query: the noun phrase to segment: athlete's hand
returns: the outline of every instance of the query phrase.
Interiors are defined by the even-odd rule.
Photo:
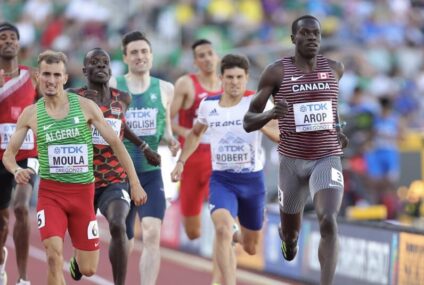
[[[140,183],[138,183],[134,185],[132,184],[130,187],[131,194],[130,192],[131,198],[136,206],[139,206],[145,204],[147,201],[147,195]]]
[[[17,168],[19,169],[15,170],[14,176],[16,183],[21,184],[25,184],[29,183],[29,181],[32,175],[36,173],[31,169],[29,168]]]
[[[179,141],[174,138],[171,138],[169,142],[168,143],[168,148],[169,148],[171,152],[173,157],[175,157],[180,149],[180,145]]]
[[[272,119],[277,119],[281,117],[281,118],[285,116],[287,114],[289,106],[286,100],[284,99],[283,99],[275,103],[273,110],[271,108]]]
[[[154,151],[148,146],[143,150],[143,153],[149,164],[150,164],[154,166],[159,166],[161,163],[161,157],[158,153]]]
[[[343,132],[340,131],[336,134],[338,134],[338,140],[340,144],[342,149],[346,148],[347,147],[349,143],[349,139],[347,137]]]
[[[4,83],[5,85],[5,81],[4,70],[2,69],[0,69],[0,88],[3,87]]]
[[[180,160],[178,160],[176,165],[171,173],[171,178],[172,182],[177,182],[181,180],[181,176],[184,168],[184,163]]]

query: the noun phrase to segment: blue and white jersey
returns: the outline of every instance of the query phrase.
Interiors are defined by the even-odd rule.
[[[201,102],[198,111],[198,122],[208,126],[212,157],[212,169],[215,171],[223,171],[241,173],[246,173],[259,171],[263,169],[263,165],[260,156],[260,152],[262,135],[261,131],[255,131],[248,134],[243,128],[243,118],[247,111],[253,95],[243,97],[237,105],[230,107],[221,107],[219,104],[221,95],[208,97]]]

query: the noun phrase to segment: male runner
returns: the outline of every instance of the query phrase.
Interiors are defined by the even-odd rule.
[[[1,185],[0,200],[0,285],[7,284],[7,275],[5,270],[5,266],[7,258],[7,249],[5,245],[8,233],[9,209],[8,209],[11,198],[12,189],[15,188],[13,208],[15,215],[15,223],[13,231],[13,237],[15,246],[17,267],[18,271],[18,279],[17,283],[22,285],[31,283],[27,280],[27,264],[29,248],[29,243],[30,225],[28,216],[30,199],[36,178],[36,174],[38,166],[36,145],[33,133],[30,131],[18,153],[16,159],[21,167],[32,167],[35,171],[28,184],[16,184],[13,175],[9,173],[0,161],[0,181]],[[18,61],[19,43],[19,31],[14,25],[5,22],[0,24],[0,159],[2,159],[3,154],[16,127],[16,123],[19,116],[24,108],[34,103],[36,99],[36,91],[33,82],[34,73],[26,66],[19,65]]]
[[[236,285],[236,257],[231,244],[233,240],[233,225],[237,216],[241,226],[241,235],[238,240],[248,254],[254,255],[259,241],[259,234],[263,224],[265,201],[265,187],[262,163],[260,157],[261,140],[262,136],[260,132],[246,133],[242,126],[243,117],[247,110],[253,95],[245,96],[248,77],[249,62],[244,56],[228,54],[221,60],[221,75],[223,90],[222,95],[205,98],[200,104],[197,121],[188,135],[178,161],[170,176],[174,182],[180,180],[187,160],[195,151],[198,146],[205,131],[209,130],[212,158],[212,174],[210,183],[209,206],[215,229],[215,253],[223,284],[230,285]],[[271,123],[262,131],[278,143],[278,127],[272,128]]]
[[[195,66],[198,68],[198,72],[185,75],[181,77],[176,81],[175,86],[174,98],[171,107],[171,116],[172,120],[178,113],[178,123],[173,120],[173,131],[178,135],[181,145],[184,145],[184,141],[191,129],[197,117],[198,108],[202,99],[209,96],[221,94],[221,84],[217,71],[217,67],[219,58],[212,46],[211,42],[205,39],[199,39],[193,43],[192,48]],[[203,203],[207,199],[209,190],[209,180],[211,173],[211,167],[210,146],[205,135],[195,152],[186,163],[185,168],[180,184],[180,196],[181,210],[185,231],[189,239],[192,240],[199,238],[201,233],[201,211]]]
[[[321,238],[318,255],[321,266],[321,285],[332,284],[335,272],[338,254],[337,216],[342,202],[344,184],[343,179],[341,161],[342,150],[348,142],[340,127],[338,115],[338,81],[345,70],[342,64],[326,58],[318,54],[321,40],[321,30],[319,21],[314,16],[306,15],[295,20],[292,24],[292,41],[295,46],[295,55],[278,60],[265,69],[260,79],[257,94],[252,101],[244,120],[244,128],[249,132],[259,129],[271,119],[279,119],[280,139],[278,151],[280,155],[279,190],[281,224],[282,252],[285,259],[291,261],[297,253],[297,244],[304,207],[310,193],[311,194],[320,225]],[[263,112],[266,103],[270,96],[274,97],[275,107],[271,110]]]
[[[153,57],[151,44],[145,35],[138,31],[132,31],[123,36],[122,43],[124,61],[128,66],[128,73],[112,80],[112,84],[121,90],[128,91],[132,96],[132,101],[126,113],[127,122],[132,131],[143,140],[147,142],[153,150],[157,151],[160,140],[165,139],[174,157],[179,149],[179,142],[173,138],[170,120],[170,106],[173,95],[173,85],[150,75]],[[165,196],[161,170],[159,166],[149,165],[144,156],[135,145],[126,140],[125,144],[135,164],[141,182],[149,197],[148,203],[142,207],[132,204],[127,220],[127,234],[130,241],[134,236],[134,225],[137,212],[141,221],[142,239],[143,248],[140,263],[141,284],[146,285],[155,284],[158,276],[160,264],[160,232],[166,206]]]
[[[25,138],[30,128],[37,138],[38,152],[40,163],[40,182],[37,209],[37,215],[38,225],[47,256],[48,272],[47,278],[48,284],[65,284],[63,273],[63,241],[66,230],[68,230],[75,250],[75,256],[71,261],[75,279],[79,274],[89,276],[94,274],[97,267],[99,255],[99,234],[94,209],[93,145],[90,125],[94,125],[104,139],[111,147],[128,175],[131,188],[131,197],[136,205],[140,205],[146,201],[147,197],[140,184],[130,157],[119,138],[105,120],[99,107],[92,101],[72,93],[65,92],[63,87],[67,80],[66,66],[67,58],[62,52],[46,51],[39,55],[38,62],[39,71],[38,82],[38,89],[43,97],[34,104],[26,107],[18,120],[15,132],[12,136],[3,157],[3,162],[7,170],[13,174],[17,183],[22,184],[28,183],[33,170],[20,167],[16,162],[15,157]]]
[[[100,209],[100,211],[107,219],[111,236],[111,240],[109,248],[109,257],[112,267],[114,284],[125,284],[127,268],[128,248],[128,240],[126,234],[126,226],[125,222],[130,208],[130,198],[127,180],[127,176],[112,149],[99,133],[97,129],[93,128],[92,133],[93,137],[94,151],[95,197],[94,201],[95,210]],[[126,123],[124,115],[131,101],[131,97],[128,93],[109,87],[109,81],[111,74],[109,53],[99,48],[95,48],[87,53],[84,59],[83,73],[87,79],[87,86],[74,90],[69,91],[93,100],[101,109],[106,120],[122,141],[125,133],[131,130],[126,127]],[[145,146],[145,142],[141,141],[134,135],[137,140],[137,146],[146,147],[145,152],[150,148]],[[153,161],[157,164],[161,161]]]

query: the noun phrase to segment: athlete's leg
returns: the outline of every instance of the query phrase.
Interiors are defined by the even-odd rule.
[[[28,214],[29,212],[29,205],[33,188],[31,184],[17,184],[15,188],[15,193],[14,202],[13,206],[16,220],[14,225],[13,236],[16,252],[16,260],[20,279],[27,280],[27,265],[29,249],[29,244],[30,226]]]
[[[342,200],[343,192],[335,189],[325,189],[316,193],[314,199],[314,203],[319,222],[321,238],[319,246],[318,255],[321,267],[321,285],[332,285],[336,267],[338,256],[338,236],[337,232],[338,228],[337,223],[337,215],[340,209]]]
[[[240,227],[241,231],[241,237],[240,237],[243,248],[249,255],[255,255],[257,251],[257,247],[259,242],[260,232],[260,230],[251,230],[242,226]]]
[[[113,200],[109,203],[106,214],[106,218],[109,223],[109,227],[111,238],[109,249],[109,257],[112,267],[113,276],[115,285],[125,284],[126,272],[127,272],[128,250],[128,240],[126,234],[126,229],[125,222],[127,215],[129,211],[129,205],[127,201],[120,199],[122,200]]]
[[[235,221],[230,212],[227,209],[221,208],[212,212],[212,219],[214,224],[215,230],[215,251],[218,267],[222,274],[222,283],[228,285],[236,285],[236,270],[235,272],[236,264],[234,254],[234,250],[232,246],[233,230],[233,225]]]
[[[200,237],[201,233],[201,217],[202,216],[199,215],[195,216],[183,216],[183,222],[184,228],[188,238],[191,240],[194,240]]]
[[[97,267],[99,260],[99,250],[88,251],[76,249],[75,252],[75,257],[78,264],[79,270],[80,271],[82,275],[88,276],[88,277],[93,275],[96,273]]]
[[[13,175],[8,172],[4,167],[2,162],[0,160],[0,182],[1,186],[0,191],[0,281],[7,281],[7,277],[5,269],[5,263],[6,253],[5,244],[7,239],[8,233],[9,213],[9,209],[8,209],[11,198],[11,194],[14,180]]]
[[[142,232],[143,238],[143,249],[139,267],[141,276],[141,285],[155,285],[159,273],[160,263],[160,233],[162,220],[152,217],[143,217],[141,223]]]
[[[56,236],[54,236],[43,240],[44,245],[46,253],[48,266],[48,270],[47,279],[48,285],[64,285],[65,281],[63,273],[63,238]]]

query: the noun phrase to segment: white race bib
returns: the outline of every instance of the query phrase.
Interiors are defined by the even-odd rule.
[[[119,138],[122,122],[120,119],[109,118],[105,118],[105,119],[107,122],[112,128]],[[109,145],[100,134],[98,130],[93,126],[92,129],[92,134],[93,144],[102,145]]]
[[[299,103],[293,105],[293,109],[294,113],[296,128],[296,132],[309,132],[314,131],[329,130],[334,128],[334,124],[332,106],[332,101],[319,101],[317,102]]]
[[[144,108],[140,110],[131,109],[127,111],[125,116],[126,116],[128,126],[129,126],[134,133],[138,136],[151,136],[156,134],[157,118],[157,114],[158,110],[154,108]]]
[[[49,145],[48,148],[49,163],[50,173],[85,173],[89,171],[88,162],[88,150],[86,144],[74,144],[70,145]]]
[[[213,152],[213,156],[214,162],[216,166],[216,170],[231,170],[237,172],[242,172],[251,171],[254,166],[252,159],[252,154],[253,156],[251,145],[248,143],[243,141],[239,141],[233,137],[228,140],[222,139],[218,146],[217,146]]]
[[[16,128],[16,124],[10,123],[3,123],[5,124],[0,124],[0,142],[1,140],[0,148],[2,149],[6,149],[10,141],[10,138],[14,132]],[[27,132],[26,136],[22,145],[20,149],[23,150],[30,150],[34,149],[35,144],[35,140],[34,135],[31,129],[30,128]]]

